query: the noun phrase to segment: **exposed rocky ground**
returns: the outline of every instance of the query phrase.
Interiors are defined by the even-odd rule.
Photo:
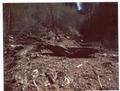
[[[5,83],[5,91],[75,91],[96,90],[118,90],[118,55],[117,51],[111,51],[106,49],[99,46],[96,46],[90,45],[84,48],[82,45],[80,48],[80,44],[78,47],[75,43],[72,44],[73,40],[69,40],[66,42],[72,46],[68,46],[70,47],[64,45],[66,41],[59,43],[62,45],[54,45],[48,44],[52,47],[48,47],[48,45],[46,42],[34,41],[34,45],[30,43],[33,42],[30,38],[24,41],[24,42],[28,42],[27,44],[23,44],[17,43],[12,36],[9,36],[9,42],[7,42],[7,46],[4,47],[4,63]],[[89,44],[85,43],[82,43],[84,46]],[[81,49],[76,49],[75,50],[76,46]],[[70,53],[70,56],[65,55]],[[73,51],[68,51],[71,49]],[[29,39],[31,40],[30,42]],[[93,51],[95,52],[90,52]]]

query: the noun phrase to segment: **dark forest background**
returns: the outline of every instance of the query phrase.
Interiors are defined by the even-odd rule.
[[[89,10],[90,11],[78,11],[75,3],[39,3],[41,4],[31,3],[27,4],[23,3],[15,3],[11,4],[7,3],[4,3],[3,6],[4,11],[3,12],[4,20],[3,18],[4,28],[4,39],[7,39],[8,34],[12,34],[16,36],[14,37],[20,37],[26,35],[26,34],[38,36],[39,38],[54,39],[59,39],[63,40],[68,36],[72,39],[79,41],[82,39],[86,42],[97,42],[101,43],[104,47],[111,49],[112,48],[117,49],[118,45],[118,3],[116,2],[107,3],[103,2],[105,3],[84,3]]]

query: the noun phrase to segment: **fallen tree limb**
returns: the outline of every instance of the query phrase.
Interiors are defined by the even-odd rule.
[[[97,79],[99,83],[101,90],[103,88],[100,78],[99,74],[98,73],[93,66],[92,66],[94,74],[97,76]]]

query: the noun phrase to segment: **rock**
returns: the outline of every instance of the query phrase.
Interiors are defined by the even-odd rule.
[[[24,48],[24,46],[20,44],[9,44],[10,51],[11,50],[20,50]]]
[[[36,46],[34,45],[30,45],[26,46],[15,55],[17,55],[21,57],[26,57],[27,55],[28,53],[29,55],[30,51],[32,51],[36,49]]]
[[[38,69],[34,69],[36,70],[33,70],[32,75],[33,78],[37,78],[39,76],[39,72]]]

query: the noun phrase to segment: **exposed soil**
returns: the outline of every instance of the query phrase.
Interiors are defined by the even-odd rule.
[[[65,49],[66,48],[61,47],[59,47],[64,49],[62,50],[57,50],[58,47],[56,47],[55,51],[53,51],[48,47],[44,45],[43,44],[43,48],[39,45],[38,47],[37,44],[24,44],[26,45],[20,44],[12,44],[7,42],[7,46],[4,47],[4,65],[5,85],[5,91],[75,91],[96,90],[118,90],[118,55],[117,51],[111,51],[104,48],[104,49],[98,47],[92,46],[90,47],[92,48],[86,47],[85,51],[83,47],[78,47],[78,50],[74,47]],[[69,56],[63,54],[67,54],[66,50],[71,53]],[[57,55],[57,53],[60,54],[59,51],[64,55]],[[13,45],[12,47],[10,46]],[[42,48],[37,48],[40,47]]]

